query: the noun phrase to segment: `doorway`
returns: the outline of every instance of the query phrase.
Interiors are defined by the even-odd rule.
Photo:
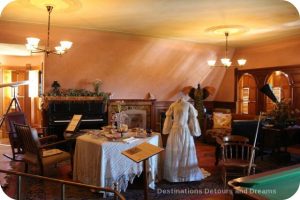
[[[1,116],[3,116],[9,112],[14,112],[20,110],[23,112],[24,112],[28,123],[34,127],[41,127],[41,120],[42,116],[39,104],[40,104],[40,97],[38,96],[39,92],[37,91],[33,97],[30,93],[29,88],[31,91],[34,87],[31,80],[29,82],[30,74],[32,77],[32,71],[37,72],[35,79],[38,81],[34,84],[42,84],[41,83],[40,78],[40,66],[33,67],[29,65],[23,67],[17,66],[2,66],[2,81],[4,85],[2,95],[2,111]],[[6,130],[4,122],[1,127],[2,133],[4,133],[1,137],[7,137]],[[18,107],[14,98],[19,102],[20,109]],[[37,85],[35,88],[40,89],[39,85]],[[13,87],[10,83],[16,83]]]

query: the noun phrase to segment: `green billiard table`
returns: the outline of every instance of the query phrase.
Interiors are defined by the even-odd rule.
[[[290,197],[295,194],[300,184],[300,164],[290,166],[253,175],[234,179],[228,182],[229,186],[233,188],[235,196],[233,197],[236,199],[257,199],[261,200],[265,199],[276,200],[281,200],[286,199]]]

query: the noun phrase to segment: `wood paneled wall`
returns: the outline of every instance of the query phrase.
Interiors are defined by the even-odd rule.
[[[252,75],[255,79],[257,87],[257,97],[256,114],[257,114],[261,111],[265,111],[266,105],[265,99],[265,95],[261,92],[259,91],[261,87],[266,84],[268,79],[274,71],[279,71],[283,72],[288,75],[290,87],[290,91],[292,103],[292,107],[300,109],[300,65],[295,65],[297,66],[282,66],[266,68],[256,69],[240,70],[236,69],[235,74],[235,88],[237,88],[237,86],[239,79],[244,75],[242,74],[248,73]],[[235,99],[237,99],[237,91],[235,91]]]

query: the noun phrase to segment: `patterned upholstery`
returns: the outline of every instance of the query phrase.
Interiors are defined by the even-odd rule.
[[[212,115],[210,119],[209,117],[207,122],[206,122],[210,128],[207,129],[204,135],[204,139],[206,143],[212,144],[216,144],[216,139],[217,137],[221,138],[231,135],[232,130],[231,128],[231,124],[233,120],[251,120],[256,118],[258,116],[253,115],[237,114],[231,114],[230,121],[230,126],[224,126],[224,128],[215,128],[214,124],[213,124],[215,120],[213,120],[213,116]],[[224,109],[224,110],[226,114],[223,114],[223,117],[227,115],[228,115],[228,109]],[[222,111],[220,110],[214,110],[219,113]],[[218,127],[217,125],[216,127]],[[228,128],[225,128],[226,127]]]
[[[214,144],[216,141],[216,137],[223,138],[223,137],[231,135],[231,129],[227,128],[219,128],[215,129],[208,129],[206,132],[205,137],[205,141],[210,144]]]

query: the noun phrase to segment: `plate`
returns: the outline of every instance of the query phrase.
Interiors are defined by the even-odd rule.
[[[264,127],[270,128],[275,126],[272,124],[265,124]]]

